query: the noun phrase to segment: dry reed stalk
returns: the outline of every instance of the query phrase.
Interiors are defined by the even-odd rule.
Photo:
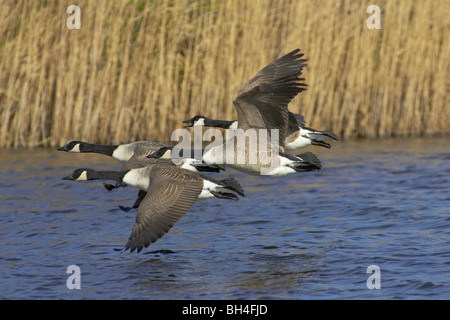
[[[68,1],[48,1],[4,0],[0,14],[0,147],[39,146],[56,146],[73,139],[86,140],[99,143],[117,143],[144,139],[168,141],[173,130],[182,126],[181,121],[198,114],[221,119],[235,119],[233,100],[240,87],[263,66],[292,49],[300,47],[309,61],[304,73],[309,88],[291,102],[290,109],[304,115],[308,125],[320,129],[331,129],[344,138],[448,134],[449,111],[448,104],[450,46],[447,35],[450,31],[448,15],[450,9],[448,1],[377,1],[382,11],[381,30],[369,30],[366,26],[368,2],[322,0],[316,1],[276,0],[220,0],[106,1],[77,1],[82,13],[80,30],[69,30],[66,26]]]

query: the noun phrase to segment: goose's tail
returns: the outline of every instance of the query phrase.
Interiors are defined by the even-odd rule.
[[[227,178],[219,181],[215,180],[216,188],[215,186],[214,190],[210,190],[210,193],[216,197],[222,199],[240,200],[236,194],[238,194],[242,196],[245,196],[244,191],[241,185],[233,178]]]
[[[201,164],[193,164],[194,167],[200,172],[220,172],[221,170],[225,170],[225,166],[221,165],[213,164],[209,164],[203,163]]]
[[[293,162],[290,166],[295,170],[298,172],[311,171],[320,170],[322,167],[320,160],[318,159],[316,155],[310,152],[306,152],[295,156],[296,159],[297,157],[297,161]]]
[[[245,197],[244,190],[240,184],[233,178],[227,178],[219,181],[223,187],[230,190],[235,192],[244,197]]]

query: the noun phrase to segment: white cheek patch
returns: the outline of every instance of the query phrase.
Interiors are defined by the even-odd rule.
[[[162,159],[171,159],[171,150],[167,150],[161,158]]]
[[[239,121],[234,121],[230,126],[228,129],[231,130],[237,130],[238,122]]]
[[[87,172],[85,171],[83,171],[80,176],[75,180],[78,181],[84,181],[88,180],[87,177]]]
[[[193,124],[196,126],[204,126],[204,120],[206,120],[202,118],[198,120]]]
[[[68,152],[80,153],[80,144],[78,143]]]

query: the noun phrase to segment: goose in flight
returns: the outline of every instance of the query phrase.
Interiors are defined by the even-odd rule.
[[[331,145],[323,140],[332,139],[338,141],[336,134],[329,130],[321,131],[304,126],[306,123],[303,116],[289,112],[288,128],[285,140],[285,150],[293,150],[305,147],[309,145],[314,145],[331,148]],[[182,122],[188,124],[184,127],[189,127],[200,126],[222,128],[227,130],[234,131],[237,129],[238,121],[236,120],[232,121],[211,119],[201,115],[197,115]]]
[[[138,141],[126,144],[118,145],[103,145],[93,144],[81,141],[72,141],[56,150],[74,153],[95,153],[107,155],[121,162],[125,162],[125,168],[127,168],[126,163],[131,160],[131,162],[127,165],[135,167],[138,165],[145,166],[148,161],[146,156],[155,152],[161,148],[169,145],[153,141]],[[195,163],[187,160],[180,164],[180,166],[186,169],[197,172],[219,172],[226,169],[222,166],[218,165],[208,165],[204,163]]]
[[[138,141],[126,144],[118,145],[106,145],[92,144],[87,142],[81,141],[72,141],[57,149],[59,151],[64,151],[74,153],[95,153],[107,155],[112,157],[117,160],[121,162],[125,162],[129,160],[134,154],[135,150],[139,148],[146,148],[151,153],[167,145],[162,143],[151,141]]]
[[[290,173],[315,170],[321,169],[320,162],[314,154],[308,153],[304,156],[288,156],[285,152],[285,140],[288,130],[289,113],[288,105],[294,97],[305,89],[306,85],[301,77],[306,60],[300,58],[304,55],[297,49],[270,63],[261,70],[240,89],[233,103],[237,113],[237,125],[233,137],[221,145],[208,146],[203,153],[202,160],[209,164],[225,164],[238,170],[253,175],[282,176]]]
[[[56,150],[74,153],[96,153],[110,156],[117,160],[124,162],[120,171],[125,171],[147,166],[155,163],[156,159],[148,159],[146,156],[158,150],[163,147],[169,146],[162,143],[151,141],[140,141],[119,145],[103,145],[93,144],[81,141],[72,141]],[[203,163],[193,162],[192,159],[186,159],[177,166],[195,172],[219,172],[225,170],[224,166],[218,165],[210,165]],[[127,212],[138,207],[146,195],[146,191],[140,190],[134,204],[130,207],[119,205],[120,210]],[[107,183],[103,183],[104,188],[109,191],[121,187],[125,187],[127,184],[121,181],[114,184]],[[164,163],[168,165],[174,165],[170,158],[162,157],[157,163]]]
[[[149,166],[122,171],[98,171],[87,168],[76,169],[73,173],[63,178],[65,180],[81,181],[86,180],[111,180],[124,183],[138,188],[146,193],[139,206],[134,226],[125,248],[127,250],[139,252],[163,236],[194,204],[198,200],[214,197],[222,199],[238,200],[238,195],[244,196],[244,191],[238,182],[232,178],[218,180],[184,169],[172,165],[162,164],[154,164]]]
[[[283,154],[283,159],[292,160],[290,161],[296,162],[300,158],[302,158],[304,162],[303,162],[301,168],[300,166],[296,168],[296,172],[311,171],[316,170],[322,166],[319,160],[315,155],[310,152],[306,152],[295,156],[288,154]],[[163,147],[152,154],[148,155],[147,154],[147,158],[155,160],[159,159],[164,160],[167,156],[172,154],[173,147]],[[194,159],[195,151],[191,157],[187,160],[192,161],[197,161]],[[183,157],[181,161],[184,161]]]

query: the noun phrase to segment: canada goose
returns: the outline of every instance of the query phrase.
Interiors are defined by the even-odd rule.
[[[305,147],[309,145],[315,145],[330,148],[330,144],[323,141],[329,138],[336,140],[338,140],[337,136],[332,132],[328,130],[324,131],[319,131],[305,126],[304,116],[289,112],[288,128],[285,141],[285,150],[293,150]],[[211,119],[201,115],[197,115],[190,119],[183,121],[183,123],[187,123],[186,127],[201,126],[222,128],[224,129],[233,131],[237,129],[238,121],[217,120]]]
[[[93,144],[81,141],[72,141],[62,147],[61,147],[56,150],[62,151],[78,153],[97,153],[106,155],[110,156],[119,161],[123,162],[127,161],[132,157],[134,153],[136,148],[141,147],[147,148],[153,152],[158,149],[167,145],[158,142],[148,141],[138,141],[126,144],[118,145],[103,145]]]
[[[237,194],[244,196],[244,191],[238,182],[232,178],[224,179],[219,181],[188,170],[165,164],[157,164],[125,171],[98,171],[86,168],[77,169],[71,174],[63,178],[63,180],[113,180],[137,187],[147,193],[139,205],[135,224],[124,250],[139,251],[156,241],[166,233],[192,206],[198,200],[214,197],[224,199],[239,200]]]
[[[126,163],[131,160],[133,160],[127,164],[133,167],[140,166],[144,166],[152,163],[147,163],[146,155],[151,154],[163,147],[169,146],[167,144],[151,141],[140,141],[119,145],[102,145],[92,144],[81,141],[71,141],[71,142],[56,150],[77,153],[97,153],[107,155],[112,157],[115,159]],[[219,172],[226,169],[224,167],[219,165],[195,164],[191,162],[183,162],[183,168],[193,171],[208,172]],[[122,170],[126,170],[127,166],[126,164]]]
[[[282,170],[286,170],[287,174],[293,172],[301,172],[317,170],[321,168],[321,162],[314,154],[310,152],[306,152],[295,156],[293,155],[283,153],[281,159],[282,159],[281,163],[282,165],[276,170],[278,170],[276,174],[271,174],[274,176],[281,176],[285,174],[279,174],[285,172]],[[147,156],[146,158],[159,159],[167,155],[167,152],[173,148],[171,147],[164,147],[154,153]],[[188,158],[189,161],[196,161],[192,158]],[[286,164],[286,167],[282,166]]]
[[[233,137],[224,144],[205,149],[202,158],[206,163],[217,164],[223,163],[243,172],[254,175],[282,176],[294,172],[316,170],[321,168],[319,160],[311,153],[307,153],[306,157],[298,156],[287,156],[284,152],[289,116],[288,105],[294,97],[305,89],[306,85],[300,77],[306,60],[300,58],[304,55],[297,49],[276,60],[262,69],[239,90],[238,95],[233,103],[237,112],[237,128]],[[259,150],[254,150],[256,143],[248,140],[248,132],[257,134]],[[267,149],[261,149],[261,142],[264,138],[266,143]],[[235,144],[235,142],[244,141],[244,146]],[[265,138],[261,133],[265,131]]]
[[[123,164],[121,171],[128,171],[128,170],[140,168],[156,164],[163,164],[171,166],[175,166],[174,162],[171,158],[170,154],[167,155],[163,154],[160,158],[156,159],[151,157],[147,157],[151,150],[142,146],[138,146],[135,150],[133,156]],[[192,171],[197,172],[203,171],[208,172],[217,172],[225,169],[222,165],[194,164],[195,159],[185,158],[182,162],[177,164],[178,167]],[[132,207],[126,207],[119,205],[119,208],[123,211],[127,212],[138,207],[145,195],[141,189],[135,202]],[[125,182],[116,182],[116,184],[103,183],[103,186],[110,191],[116,188],[126,186]],[[162,149],[172,149],[172,146],[166,146]]]

